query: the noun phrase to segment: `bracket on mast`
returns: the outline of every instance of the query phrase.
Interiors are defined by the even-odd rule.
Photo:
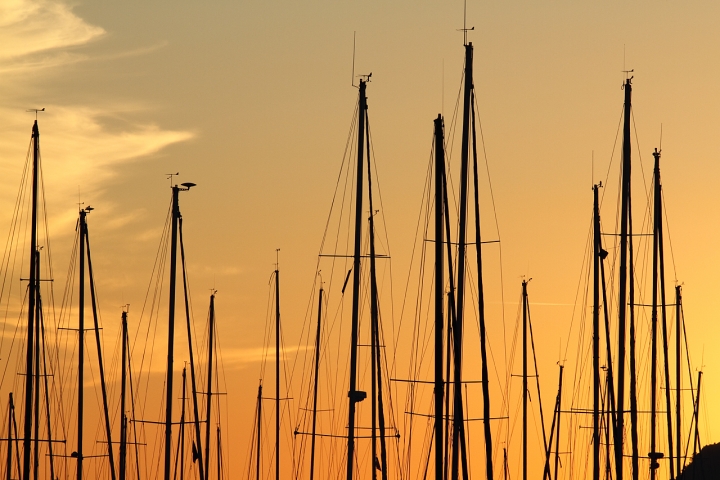
[[[634,72],[634,69],[630,69],[632,70],[623,70],[622,72],[625,74],[626,78],[626,83],[628,83],[629,84],[634,77],[634,74],[633,76],[629,76],[629,74]],[[623,89],[624,89],[625,84],[622,84],[624,85],[620,88]]]

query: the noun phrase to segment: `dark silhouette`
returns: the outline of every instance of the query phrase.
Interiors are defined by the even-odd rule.
[[[720,443],[704,446],[698,455],[695,456],[690,464],[686,466],[678,476],[676,480],[707,480],[720,478]]]

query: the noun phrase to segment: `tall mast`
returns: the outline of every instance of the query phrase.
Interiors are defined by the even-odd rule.
[[[435,363],[434,409],[435,457],[435,480],[443,480],[444,450],[444,424],[443,411],[445,382],[443,375],[443,345],[445,324],[443,313],[444,291],[444,263],[443,258],[444,236],[443,232],[444,224],[444,185],[445,163],[443,119],[441,114],[434,120],[435,142],[435,326],[434,330],[435,340]]]
[[[655,159],[654,174],[654,219],[653,226],[654,230],[653,235],[652,308],[651,324],[652,328],[651,339],[651,411],[650,446],[650,479],[654,480],[656,476],[656,471],[659,466],[657,459],[662,457],[656,450],[657,381],[657,334],[658,312],[658,257],[659,253],[658,212],[661,207],[659,200],[660,193],[659,174],[659,162],[660,154],[656,149],[653,155]]]
[[[527,296],[527,281],[523,280],[522,285],[523,317],[522,337],[523,361],[523,372],[522,376],[523,388],[522,419],[522,479],[527,480],[527,417],[528,395],[528,376],[527,365],[528,367],[527,350],[528,347],[527,342],[528,338],[527,325],[528,321],[527,316],[528,309]]]
[[[473,55],[472,43],[466,43],[465,48],[465,66],[462,143],[461,156],[460,204],[457,266],[458,270],[456,318],[453,327],[453,351],[454,355],[453,370],[453,420],[451,480],[459,480],[460,456],[462,450],[462,466],[463,480],[467,480],[468,476],[465,443],[464,417],[462,395],[462,343],[464,312],[465,277],[467,223],[469,143],[471,102],[471,96],[473,85],[472,65]]]
[[[616,431],[614,437],[615,452],[616,480],[623,480],[624,409],[625,389],[625,362],[626,334],[626,315],[628,307],[628,250],[630,213],[631,169],[631,142],[630,137],[631,115],[631,97],[632,91],[631,78],[628,78],[624,85],[624,113],[622,155],[621,219],[620,246],[620,266],[618,304],[619,311],[618,320],[618,371],[617,418]]]
[[[170,480],[171,474],[172,429],[173,383],[173,361],[175,328],[174,330],[177,260],[177,230],[180,214],[178,201],[179,199],[179,187],[176,185],[172,187],[172,215],[170,280],[168,320],[168,337],[167,360],[166,383],[166,404],[165,427],[164,475],[164,480]]]
[[[366,392],[356,390],[357,378],[357,355],[359,316],[361,252],[362,230],[363,177],[365,125],[367,109],[366,87],[367,82],[361,79],[359,83],[357,162],[357,177],[355,210],[355,221],[353,267],[353,291],[350,362],[348,425],[347,454],[347,480],[352,480],[354,471],[355,435],[355,420],[356,404],[366,398]]]
[[[675,286],[676,310],[676,315],[675,336],[676,342],[675,346],[676,354],[676,363],[675,367],[676,381],[676,462],[676,471],[678,475],[681,473],[682,440],[681,421],[681,353],[681,341],[682,327],[681,323],[682,313],[682,293],[680,284]]]
[[[258,388],[257,403],[257,420],[256,453],[256,476],[255,480],[260,480],[261,478],[260,474],[261,460],[261,441],[262,419],[262,383],[261,381]]]
[[[600,324],[600,276],[601,270],[600,266],[601,258],[600,236],[599,191],[599,185],[593,185],[593,192],[594,202],[593,211],[594,237],[593,276],[593,387],[593,480],[599,480],[600,474],[600,416],[599,412],[600,408],[600,361],[599,357],[600,345],[599,322]]]
[[[209,323],[208,354],[208,370],[206,416],[205,470],[209,479],[210,440],[211,411],[212,401],[213,358],[214,349],[215,315],[214,298],[215,300],[215,293],[214,290],[210,297]]]
[[[184,183],[182,188],[177,185],[172,186],[172,218],[170,276],[168,319],[168,337],[166,383],[166,404],[165,427],[164,472],[164,480],[171,480],[172,429],[173,383],[173,372],[175,321],[175,310],[177,266],[178,225],[180,220],[179,197],[179,192],[188,190],[195,184],[189,183]],[[200,466],[200,480],[204,480],[202,466]]]
[[[28,287],[28,318],[26,344],[25,395],[23,451],[23,480],[30,480],[31,468],[32,437],[33,415],[34,345],[35,313],[36,293],[39,286],[36,274],[37,220],[37,207],[39,163],[39,132],[37,120],[34,121],[32,132],[33,158],[31,206],[31,233],[29,253],[30,257],[30,271]]]
[[[318,308],[318,315],[316,337],[315,347],[314,372],[313,399],[312,425],[311,442],[310,471],[310,480],[314,480],[315,455],[316,439],[317,406],[318,400],[318,379],[319,367],[320,351],[321,329],[322,315],[323,295],[324,291],[322,286],[319,291]]]
[[[122,327],[121,340],[122,344],[121,355],[121,381],[120,426],[121,431],[120,436],[119,461],[119,480],[125,480],[126,474],[127,448],[127,427],[126,404],[127,365],[127,343],[128,339],[127,324],[127,311],[122,311]]]
[[[13,394],[11,391],[9,394],[8,415],[8,419],[7,438],[8,444],[6,470],[6,480],[11,480],[12,476],[12,463],[13,443],[14,441],[12,433],[12,423],[14,412]]]
[[[77,480],[82,480],[83,466],[83,453],[84,387],[84,339],[85,329],[84,325],[85,271],[85,254],[87,228],[86,219],[87,212],[83,209],[80,213],[79,221],[80,225],[79,254],[79,290],[78,299],[79,303],[78,310],[79,317],[78,336],[78,400],[77,427],[78,431],[77,435]]]
[[[275,473],[276,480],[280,480],[280,282],[279,277],[280,273],[278,268],[275,269],[275,305],[276,309],[275,346],[275,402],[276,406],[275,417]]]
[[[557,421],[555,443],[555,452],[554,475],[554,480],[558,480],[559,478],[558,474],[559,470],[560,440],[561,423],[562,405],[562,390],[563,374],[564,366],[559,364],[560,369],[559,376],[557,402]]]

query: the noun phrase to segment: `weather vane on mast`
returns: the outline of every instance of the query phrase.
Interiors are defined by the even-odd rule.
[[[45,111],[45,107],[44,107],[40,109],[35,108],[27,109],[26,112],[34,112],[36,117],[36,122],[38,117],[38,115],[37,117],[38,112],[43,112]]]

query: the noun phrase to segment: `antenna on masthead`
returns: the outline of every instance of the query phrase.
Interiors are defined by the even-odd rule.
[[[467,33],[468,31],[472,31],[474,30],[474,26],[470,28],[467,28],[467,0],[464,1],[463,23],[463,28],[458,30],[459,31],[463,31],[464,39],[464,45],[468,45],[467,37]]]
[[[175,172],[177,173],[170,173],[166,174],[168,180],[169,179],[170,181],[171,188],[172,186],[173,177],[179,175],[179,172]]]
[[[356,43],[356,31],[354,31],[353,34],[353,46],[352,65],[351,84],[354,88],[355,86],[354,81],[355,77],[354,73],[355,69],[355,63]]]

